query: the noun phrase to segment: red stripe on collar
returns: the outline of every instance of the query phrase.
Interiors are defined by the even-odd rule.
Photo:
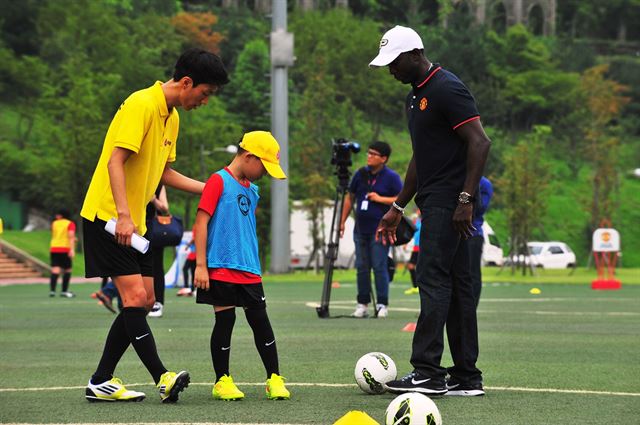
[[[423,82],[416,86],[416,88],[419,88],[426,84],[432,77],[432,76],[440,70],[441,70],[441,67],[438,67],[432,71]]]

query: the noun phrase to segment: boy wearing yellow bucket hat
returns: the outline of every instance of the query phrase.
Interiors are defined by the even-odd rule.
[[[244,135],[239,145],[238,152],[230,165],[212,175],[206,183],[198,208],[195,225],[196,265],[194,284],[197,289],[196,303],[213,305],[215,322],[210,341],[212,359],[216,380],[212,393],[214,399],[239,400],[245,396],[235,385],[229,371],[232,332],[235,321],[235,307],[243,307],[247,321],[253,330],[255,344],[267,372],[266,395],[268,399],[290,399],[290,394],[284,384],[284,378],[280,376],[275,338],[266,310],[265,296],[262,285],[255,214],[259,198],[257,186],[252,182],[267,174],[282,180],[287,177],[279,164],[280,151],[278,143],[268,131],[254,131]]]

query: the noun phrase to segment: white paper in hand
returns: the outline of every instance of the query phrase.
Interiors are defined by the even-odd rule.
[[[135,233],[132,235],[131,246],[138,251],[144,255],[148,250],[150,243],[147,239]],[[107,222],[106,221],[105,227],[105,231],[115,236],[116,220],[117,219],[113,218]]]

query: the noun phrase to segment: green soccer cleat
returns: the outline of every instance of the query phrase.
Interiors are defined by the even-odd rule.
[[[160,380],[156,386],[159,390],[162,403],[174,403],[178,401],[179,393],[185,389],[190,384],[190,377],[187,371],[182,371],[177,373],[173,372],[166,372],[161,376]]]
[[[290,392],[286,388],[284,384],[284,380],[285,378],[279,375],[272,373],[271,377],[266,381],[266,395],[268,399],[275,400],[286,400],[290,399]]]
[[[232,377],[227,375],[223,375],[214,386],[212,390],[212,395],[214,399],[230,401],[241,400],[244,398],[244,393],[239,390],[233,381]]]
[[[120,379],[116,378],[112,378],[111,380],[95,385],[90,380],[85,391],[85,396],[88,401],[93,402],[138,402],[144,400],[145,394],[141,392],[127,390]]]

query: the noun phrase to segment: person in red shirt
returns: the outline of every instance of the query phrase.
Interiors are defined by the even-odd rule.
[[[270,399],[290,399],[290,393],[284,385],[284,378],[280,375],[275,336],[266,311],[266,297],[263,289],[257,239],[255,213],[259,199],[258,188],[253,182],[267,173],[275,178],[284,179],[286,175],[279,165],[280,152],[279,145],[270,132],[254,131],[244,135],[239,145],[237,154],[229,166],[211,175],[204,188],[196,216],[196,268],[194,282],[197,289],[196,302],[213,306],[215,321],[210,342],[212,361],[217,380],[211,392],[214,399],[237,400],[244,398],[244,394],[234,383],[229,370],[229,363],[231,348],[231,336],[236,318],[236,307],[242,307],[247,321],[253,332],[254,341],[266,371],[266,396]]]

